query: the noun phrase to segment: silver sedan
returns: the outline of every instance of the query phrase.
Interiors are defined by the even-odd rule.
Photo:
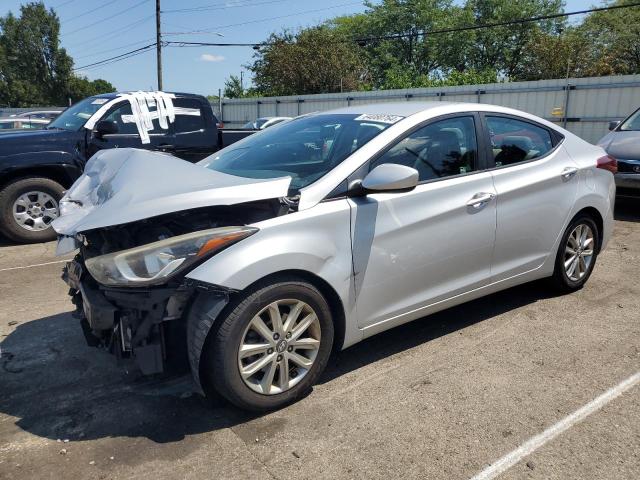
[[[543,278],[564,293],[583,287],[612,233],[616,162],[605,151],[540,118],[516,110],[479,104],[405,102],[354,107],[302,116],[248,137],[193,166],[164,154],[126,149],[101,151],[88,162],[85,173],[61,200],[61,217],[54,221],[61,253],[80,247],[80,252],[64,273],[89,343],[106,345],[121,358],[129,358],[145,373],[160,373],[170,361],[187,360],[197,388],[206,394],[220,394],[242,408],[257,410],[277,408],[302,397],[320,377],[333,351],[344,349],[370,336],[452,306],[519,284]]]

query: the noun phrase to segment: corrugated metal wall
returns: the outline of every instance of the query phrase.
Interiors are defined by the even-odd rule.
[[[222,115],[217,112],[218,117],[223,119],[226,127],[236,128],[261,116],[292,116],[317,111],[322,111],[349,105],[404,101],[453,101],[494,104],[519,109],[559,123],[588,141],[595,142],[607,132],[609,121],[622,119],[640,106],[640,75],[617,76],[502,83],[448,87],[424,88],[295,96],[242,99],[225,99],[222,104]],[[212,106],[218,111],[218,103]],[[566,116],[563,110],[568,105]],[[558,115],[552,115],[555,108]]]

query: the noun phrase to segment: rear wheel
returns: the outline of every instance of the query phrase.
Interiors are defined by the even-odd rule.
[[[247,294],[228,314],[212,332],[212,336],[207,343],[204,369],[200,371],[207,385],[239,407],[251,410],[267,410],[282,407],[300,398],[312,387],[326,366],[332,347],[334,331],[329,305],[321,294],[313,285],[303,282],[283,282],[264,287]]]
[[[592,273],[597,257],[600,238],[598,228],[593,219],[587,215],[580,215],[573,220],[567,228],[560,243],[556,259],[555,268],[552,280],[556,288],[564,292],[571,292],[582,288]]]
[[[40,177],[29,177],[16,180],[5,186],[0,192],[0,232],[13,241],[24,243],[31,243],[48,241],[56,239],[56,234],[50,223],[59,216],[59,202],[64,192],[64,187],[53,180]]]

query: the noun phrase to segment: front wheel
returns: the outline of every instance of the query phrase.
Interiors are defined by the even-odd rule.
[[[583,287],[592,273],[597,258],[600,235],[597,225],[589,215],[580,215],[573,220],[566,229],[559,246],[552,281],[555,287],[562,292],[573,292]]]
[[[48,241],[56,239],[56,234],[50,223],[59,216],[59,202],[64,192],[64,187],[51,179],[40,177],[28,177],[13,181],[0,190],[0,231],[11,240],[22,243],[31,243]]]
[[[212,388],[238,407],[250,410],[263,411],[282,407],[300,398],[313,386],[324,369],[330,356],[333,341],[334,331],[330,308],[322,294],[312,285],[305,282],[292,281],[273,284],[248,293],[232,307],[227,315],[211,333],[212,337],[207,342],[204,368],[200,370],[204,377],[205,388]]]

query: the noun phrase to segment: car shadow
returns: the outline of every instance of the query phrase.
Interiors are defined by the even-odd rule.
[[[193,393],[190,375],[155,378],[142,377],[126,373],[108,353],[86,346],[77,320],[67,313],[47,317],[20,325],[0,343],[0,413],[17,418],[15,424],[20,428],[35,435],[52,439],[87,440],[121,437],[144,437],[159,443],[175,442],[191,435],[229,427],[254,419],[259,415],[247,413],[221,402],[214,404]],[[370,338],[338,354],[320,381],[325,383],[363,366],[490,318],[549,296],[548,290],[538,282],[504,291],[424,318]]]

